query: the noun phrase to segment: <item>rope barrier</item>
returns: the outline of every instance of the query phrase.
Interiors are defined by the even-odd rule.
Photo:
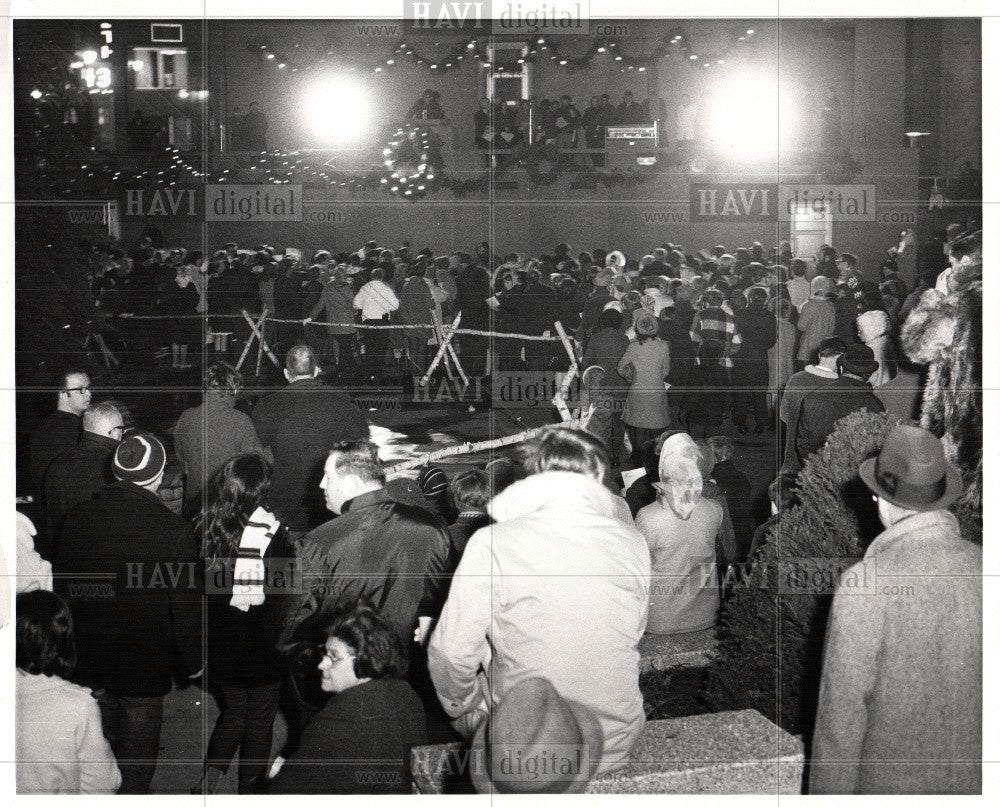
[[[323,327],[349,327],[361,330],[365,329],[376,330],[395,329],[404,330],[408,329],[425,331],[431,333],[434,327],[433,323],[419,324],[404,324],[388,323],[384,325],[368,325],[352,322],[318,322],[312,321],[307,324]],[[518,339],[527,341],[562,342],[560,335],[551,336],[511,333],[474,329],[457,328],[452,332],[457,335],[472,335],[496,338]],[[140,315],[127,313],[117,315],[121,319],[138,320],[221,319],[243,319],[242,314],[206,314],[184,315]],[[267,316],[266,322],[289,324],[303,324],[303,319],[285,319]]]

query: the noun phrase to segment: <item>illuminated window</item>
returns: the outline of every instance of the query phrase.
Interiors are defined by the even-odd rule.
[[[184,90],[188,89],[187,49],[171,48],[133,48],[130,66],[135,78],[135,89],[140,90],[161,90],[165,89]]]

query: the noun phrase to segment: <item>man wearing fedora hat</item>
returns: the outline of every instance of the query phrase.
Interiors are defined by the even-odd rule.
[[[802,400],[795,437],[796,452],[802,467],[811,454],[823,447],[838,421],[849,414],[864,409],[873,412],[884,412],[884,404],[876,397],[867,378],[879,368],[871,347],[861,343],[849,344],[846,350],[838,359],[839,379],[811,392]]]
[[[869,546],[862,560],[841,575],[828,623],[817,718],[812,742],[810,792],[814,794],[929,793],[969,794],[982,792],[982,548],[962,538],[956,517],[945,509],[963,493],[959,470],[946,461],[941,442],[921,427],[901,425],[892,430],[878,456],[862,463],[858,472],[877,500],[880,519],[887,528]]]
[[[563,698],[547,678],[533,677],[521,681],[511,689],[476,733],[472,743],[473,759],[469,771],[474,786],[479,793],[530,794],[566,794],[583,792],[595,772],[603,753],[603,733],[599,722],[590,709],[583,705]]]

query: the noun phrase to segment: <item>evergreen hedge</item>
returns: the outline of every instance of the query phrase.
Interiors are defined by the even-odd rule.
[[[720,658],[710,666],[704,700],[711,711],[754,708],[793,734],[809,736],[813,725],[820,676],[823,640],[832,597],[841,571],[861,557],[870,541],[882,530],[871,494],[857,475],[860,462],[877,454],[898,418],[862,411],[843,418],[824,447],[811,457],[797,479],[798,502],[783,513],[720,612]]]

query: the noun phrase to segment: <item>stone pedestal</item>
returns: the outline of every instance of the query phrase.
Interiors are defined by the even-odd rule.
[[[648,722],[633,752],[632,761],[623,769],[592,781],[586,790],[590,793],[645,794],[771,794],[793,795],[801,792],[804,758],[803,743],[754,710],[743,710]],[[471,791],[468,775],[469,765],[482,764],[459,743],[422,746],[412,750],[411,762],[416,792],[422,793],[455,793]]]

